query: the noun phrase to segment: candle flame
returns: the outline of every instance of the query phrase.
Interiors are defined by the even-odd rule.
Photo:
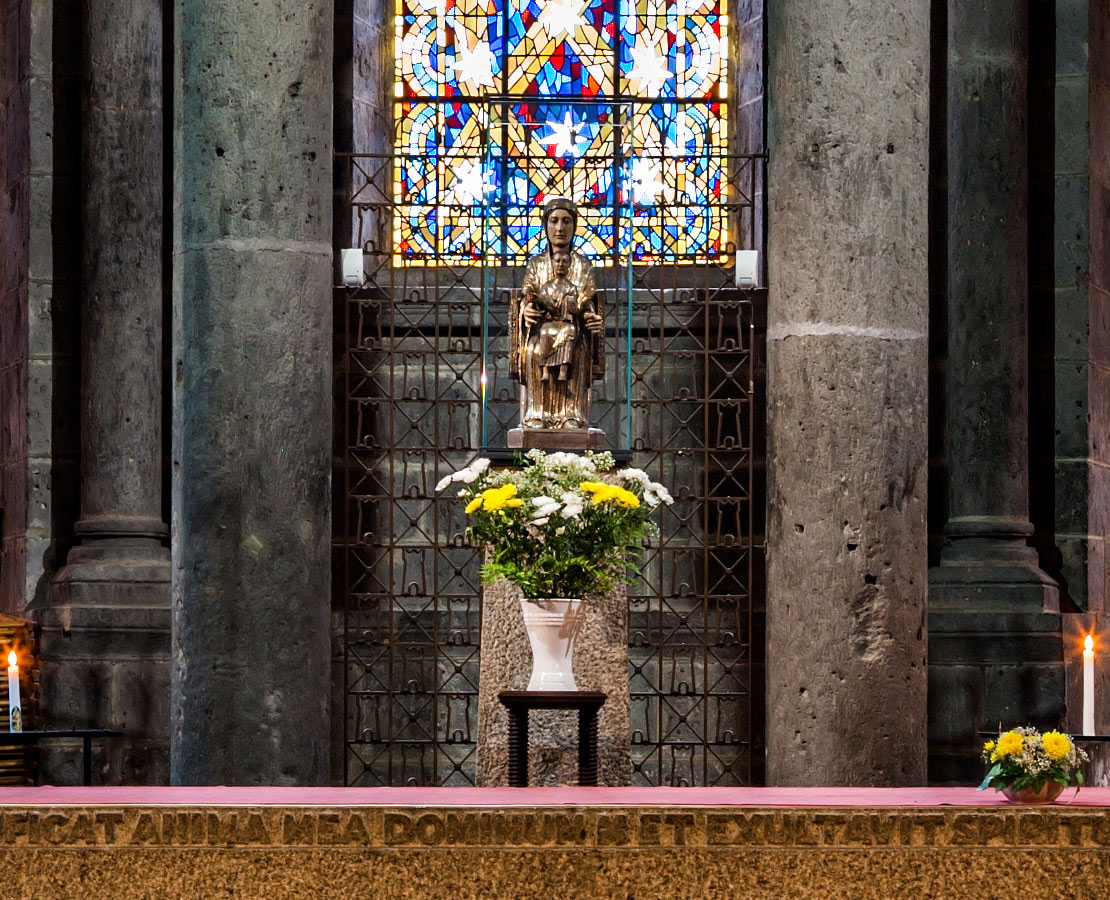
[[[17,656],[14,650],[11,650],[8,655],[8,662],[9,666],[13,668],[17,666]]]
[[[1093,637],[1090,633],[1085,637],[1084,644],[1084,649],[1089,652],[1093,652]]]

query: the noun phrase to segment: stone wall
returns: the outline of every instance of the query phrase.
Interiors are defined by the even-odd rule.
[[[0,13],[0,433],[0,612],[17,612],[23,609],[26,563],[27,491],[27,433],[28,277],[29,110],[30,0],[6,3]]]
[[[1089,285],[1088,395],[1090,399],[1091,426],[1088,436],[1089,470],[1088,576],[1087,609],[1104,615],[1110,611],[1107,594],[1110,589],[1110,548],[1106,544],[1110,531],[1110,10],[1105,2],[1092,2],[1090,6],[1088,106],[1090,118],[1088,140],[1089,180]]]
[[[65,560],[77,511],[78,407],[78,284],[80,253],[80,218],[75,200],[80,166],[80,109],[78,92],[80,3],[75,0],[15,0],[2,6],[3,64],[0,82],[0,169],[4,201],[0,216],[0,490],[0,611],[22,614],[29,605],[45,603],[51,575]]]
[[[394,5],[388,0],[337,0],[335,21],[335,147],[340,152],[390,155],[393,147],[394,21]],[[355,216],[344,204],[346,183],[337,171],[335,222],[337,245],[349,247],[372,245],[378,251],[390,247],[390,218],[385,210],[363,210]],[[388,203],[392,197],[393,181],[390,159],[359,161],[372,185],[358,197],[364,203]]]
[[[732,67],[732,81],[730,113],[730,152],[738,154],[764,153],[765,148],[764,61],[764,0],[730,0],[729,56]],[[754,182],[737,183],[735,187],[746,192],[753,189],[756,213],[752,221],[744,218],[738,223],[737,246],[764,250],[763,192],[764,188],[763,167],[756,167]]]
[[[1108,388],[1091,358],[1100,350],[1089,334],[1100,326],[1090,304],[1088,250],[1088,0],[1037,0],[1030,4],[1031,32],[1055,38],[1030,42],[1029,121],[1045,125],[1030,130],[1030,400],[1031,514],[1042,565],[1059,583],[1063,610],[1101,607],[1105,527],[1099,528],[1099,506],[1106,506],[1110,498],[1099,501],[1105,481],[1098,432],[1110,427],[1096,398]]]

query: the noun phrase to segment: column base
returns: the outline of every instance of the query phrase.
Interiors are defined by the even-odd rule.
[[[55,577],[52,586],[51,607],[66,606],[116,607],[123,606],[163,606],[169,611],[170,558],[168,549],[158,541],[150,538],[120,537],[93,541],[79,545],[71,550],[66,564]]]
[[[124,731],[124,738],[94,743],[93,782],[109,784],[165,784],[169,782],[169,716],[171,653],[170,557],[168,549],[152,538],[120,537],[88,542],[75,548],[52,584],[50,605],[39,611],[40,706],[48,728],[110,728]],[[40,751],[41,781],[53,784],[79,784],[81,777],[79,741],[70,746],[60,743]]]
[[[1059,612],[1059,595],[1057,583],[1040,568],[1036,550],[1027,544],[1033,530],[1030,523],[1007,519],[983,517],[967,517],[949,521],[944,531],[950,542],[942,551],[939,565],[929,570],[929,609],[986,611]]]
[[[1056,582],[1039,567],[1037,553],[1027,542],[1033,528],[1029,522],[1000,518],[968,517],[949,521],[944,531],[951,541],[942,551],[940,565],[929,570],[928,632],[929,780],[932,784],[968,784],[982,777],[981,731],[1020,725],[1057,726],[1065,710],[1065,678],[1062,623]]]
[[[1066,709],[1063,617],[1060,613],[981,610],[976,612],[934,608],[928,613],[929,645],[928,662],[929,784],[967,785],[979,781],[985,770],[981,756],[982,738],[979,733],[1029,724],[1043,729],[1060,726]]]

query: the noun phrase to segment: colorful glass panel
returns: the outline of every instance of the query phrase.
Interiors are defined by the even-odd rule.
[[[580,229],[579,248],[604,262],[616,254],[644,261],[718,261],[727,248],[724,152],[727,140],[724,0],[397,0],[397,153],[395,191],[401,212],[394,217],[395,261],[401,264],[449,264],[490,257],[516,264],[541,246],[540,213],[545,198],[554,195],[571,196],[583,209],[588,228]]]

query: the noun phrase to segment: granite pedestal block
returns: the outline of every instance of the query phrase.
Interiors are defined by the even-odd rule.
[[[574,646],[574,676],[580,691],[603,691],[608,697],[598,716],[598,785],[621,786],[631,782],[626,592],[621,588],[585,603],[584,619]],[[503,580],[484,588],[481,643],[482,649],[479,692],[477,780],[480,786],[508,785],[507,747],[508,737],[508,713],[498,700],[499,692],[526,689],[532,666],[532,656],[520,609],[520,589]],[[577,784],[578,723],[575,711],[536,710],[530,715],[528,769],[530,786]]]

